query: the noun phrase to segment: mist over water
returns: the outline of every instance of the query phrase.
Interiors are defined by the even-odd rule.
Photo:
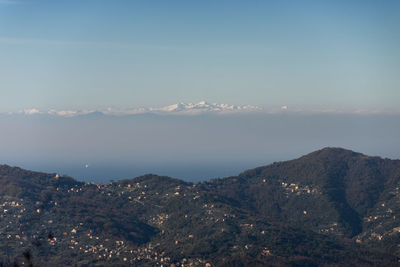
[[[400,158],[400,117],[393,115],[361,115],[335,114],[305,115],[289,114],[242,114],[220,115],[210,114],[191,116],[158,115],[148,114],[116,117],[94,114],[69,118],[45,115],[0,115],[1,130],[0,135],[0,163],[35,170],[69,175],[79,180],[101,182],[130,178],[149,173],[165,175],[190,181],[208,180],[212,178],[236,175],[245,170],[278,161],[292,159],[327,146],[347,148],[365,154],[391,158]]]
[[[166,166],[154,164],[154,166],[136,166],[128,164],[124,165],[119,165],[111,163],[107,164],[97,163],[90,164],[90,167],[86,168],[84,165],[63,163],[53,164],[43,164],[27,162],[16,164],[14,162],[10,165],[16,165],[26,169],[52,173],[56,173],[73,177],[81,181],[85,181],[101,183],[107,183],[112,180],[116,181],[118,180],[132,178],[151,173],[163,176],[167,176],[181,179],[186,181],[195,182],[236,175],[245,170],[257,166],[253,164],[235,163],[222,163],[198,164],[194,163],[190,165],[186,165],[180,166],[179,163],[170,166]]]

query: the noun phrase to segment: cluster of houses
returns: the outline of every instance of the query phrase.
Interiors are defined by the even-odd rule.
[[[294,193],[297,195],[306,194],[315,194],[319,192],[318,190],[307,185],[303,186],[300,185],[295,183],[290,183],[283,181],[281,183],[281,187],[285,190],[287,194]]]
[[[150,263],[154,266],[212,266],[205,259],[197,258],[182,258],[177,261],[168,256],[157,244],[147,243],[139,247],[124,240],[116,240],[94,233],[86,223],[82,222],[76,225],[63,225],[61,230],[45,237],[46,243],[50,248],[69,251],[82,257],[94,259],[99,262],[109,262],[122,261],[132,265],[144,262]],[[171,199],[181,199],[185,198],[189,201],[193,201],[199,208],[199,220],[208,225],[220,224],[222,232],[226,231],[226,221],[235,218],[234,214],[227,213],[225,207],[218,206],[202,197],[195,185],[179,185],[168,188],[162,192],[158,192],[144,183],[127,183],[129,184],[113,183],[106,185],[88,183],[66,187],[57,187],[56,191],[68,194],[82,194],[88,189],[95,189],[105,197],[119,197],[135,205],[142,205],[149,209],[162,208],[153,202],[155,198],[164,200]],[[0,238],[4,238],[17,241],[21,247],[27,246],[37,239],[54,229],[52,213],[51,208],[62,205],[53,200],[46,204],[49,208],[43,209],[41,202],[31,203],[27,207],[22,199],[5,200],[0,206]],[[163,211],[147,214],[147,222],[160,229],[160,234],[165,234],[165,223],[171,220],[171,215]],[[29,234],[21,231],[23,227],[20,223],[24,216],[35,216],[39,219],[37,231]],[[181,237],[177,237],[170,246],[181,246],[186,242],[195,238],[194,233],[186,233]],[[301,188],[297,185],[286,185],[282,186],[288,190],[304,191],[311,194],[313,190],[306,187]],[[253,224],[244,222],[240,227],[252,230]],[[271,251],[265,248],[261,253],[265,255],[270,255]],[[190,219],[187,214],[182,214],[183,220]],[[29,217],[25,217],[25,222],[29,221]]]

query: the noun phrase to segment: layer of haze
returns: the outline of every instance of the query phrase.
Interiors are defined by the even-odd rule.
[[[371,155],[393,158],[400,158],[400,117],[385,115],[305,115],[288,114],[206,115],[191,116],[155,115],[149,114],[118,117],[93,114],[72,118],[66,118],[43,115],[0,115],[0,129],[0,162],[35,170],[67,174],[81,180],[103,182],[138,176],[147,173],[155,173],[195,181],[238,174],[246,169],[268,164],[274,161],[288,160],[327,146],[343,147]]]

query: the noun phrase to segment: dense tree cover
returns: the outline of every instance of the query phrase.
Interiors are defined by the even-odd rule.
[[[344,149],[326,148],[291,161],[276,163],[244,172],[236,176],[194,184],[171,178],[151,175],[110,183],[105,185],[78,182],[69,177],[28,171],[4,165],[0,166],[0,260],[5,265],[43,265],[114,266],[137,265],[146,266],[169,265],[193,265],[204,266],[207,262],[214,266],[270,266],[281,265],[298,266],[337,265],[397,265],[400,254],[398,246],[400,239],[400,161],[370,157]]]

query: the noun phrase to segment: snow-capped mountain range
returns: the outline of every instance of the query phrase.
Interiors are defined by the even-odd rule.
[[[197,103],[182,103],[175,104],[161,108],[155,108],[151,109],[151,111],[174,112],[192,113],[205,112],[225,112],[246,111],[256,111],[261,109],[255,106],[246,105],[240,106],[231,105],[227,104],[209,103],[202,101]]]
[[[201,101],[196,103],[186,103],[182,102],[164,107],[150,107],[128,108],[113,108],[97,109],[75,110],[56,110],[58,109],[40,110],[35,108],[27,109],[17,112],[8,112],[9,115],[15,114],[26,115],[46,115],[64,117],[73,117],[85,115],[107,115],[118,116],[144,114],[175,115],[186,115],[209,114],[240,114],[244,113],[283,114],[345,114],[364,115],[385,114],[400,115],[400,110],[358,109],[308,109],[290,108],[286,105],[278,107],[266,108],[262,108],[250,105],[234,105],[215,103],[209,103],[205,101]]]
[[[157,114],[174,114],[191,115],[207,113],[218,113],[225,114],[241,112],[254,112],[263,110],[260,107],[248,105],[234,105],[214,103],[209,103],[205,101],[201,101],[197,103],[183,103],[183,102],[163,107],[149,107],[131,108],[123,109],[109,108],[102,110],[59,110],[51,109],[46,111],[42,111],[35,108],[22,110],[19,114],[31,115],[40,114],[44,114],[67,117],[71,117],[96,113],[107,115],[130,115],[150,113]]]

